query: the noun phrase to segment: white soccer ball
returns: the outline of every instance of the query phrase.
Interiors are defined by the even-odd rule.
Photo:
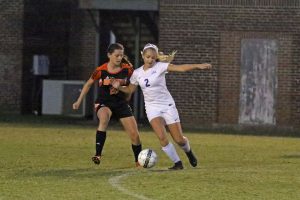
[[[156,153],[151,149],[145,149],[141,151],[138,156],[138,161],[141,166],[145,168],[150,168],[154,166],[155,166],[156,162],[157,162],[157,158],[158,158]]]

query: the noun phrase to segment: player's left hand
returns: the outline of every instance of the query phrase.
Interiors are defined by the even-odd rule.
[[[198,69],[211,69],[212,67],[213,66],[209,63],[205,63],[200,65],[199,64]]]

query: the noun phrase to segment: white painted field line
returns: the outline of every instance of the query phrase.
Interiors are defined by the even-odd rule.
[[[120,182],[121,180],[122,179],[132,174],[132,172],[130,172],[120,175],[112,177],[108,180],[111,185],[115,188],[122,192],[123,192],[123,193],[136,198],[142,200],[154,200],[152,199],[151,199],[142,195],[140,195],[136,193],[132,192],[129,190],[121,186]]]

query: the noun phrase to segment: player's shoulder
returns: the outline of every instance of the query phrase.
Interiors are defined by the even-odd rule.
[[[96,67],[96,71],[101,71],[106,70],[107,72],[108,63],[105,63],[100,66]]]
[[[135,75],[136,74],[140,74],[142,72],[143,68],[143,66],[140,67],[135,69],[134,70]]]
[[[170,63],[166,62],[159,62],[155,63],[154,69],[159,71],[162,72],[166,72]]]
[[[124,63],[121,65],[122,70],[123,69],[129,69],[129,70],[133,69],[132,65]]]
[[[104,63],[103,65],[96,67],[96,68],[93,73],[92,72],[91,78],[95,80],[95,79],[99,79],[101,77],[102,71],[107,71],[107,63]]]
[[[157,62],[156,61],[155,66],[167,66],[171,63],[165,62]]]

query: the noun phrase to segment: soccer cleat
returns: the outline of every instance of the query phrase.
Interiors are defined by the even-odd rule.
[[[186,154],[189,160],[190,164],[194,167],[198,166],[197,165],[197,159],[193,153],[191,149],[188,153],[187,151]]]
[[[94,156],[93,155],[92,160],[96,165],[99,165],[100,163],[100,159],[101,161],[100,156]]]
[[[179,161],[175,163],[173,167],[167,168],[170,170],[182,170],[183,169],[183,165],[181,161]]]

